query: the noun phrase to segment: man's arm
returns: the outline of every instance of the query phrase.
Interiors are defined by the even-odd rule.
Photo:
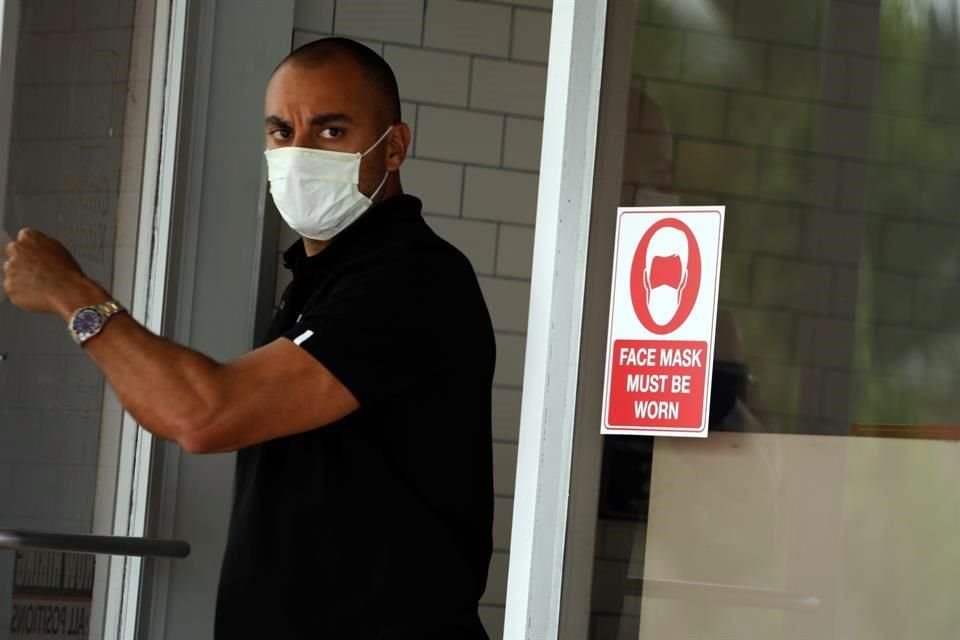
[[[105,375],[123,405],[140,424],[159,437],[174,441],[190,452],[207,453],[236,450],[243,447],[330,424],[360,408],[357,399],[326,367],[287,339],[278,340],[228,364],[221,364],[203,355],[150,333],[125,313],[111,319],[100,334],[86,342],[85,348]],[[4,265],[5,288],[14,303],[27,310],[57,314],[66,321],[76,309],[109,300],[109,293],[84,277],[67,252],[55,241],[35,232],[22,233],[6,251],[10,257]]]

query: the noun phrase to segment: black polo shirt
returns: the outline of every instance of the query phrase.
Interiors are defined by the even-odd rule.
[[[486,638],[476,610],[485,587],[492,545],[493,488],[492,483],[491,391],[496,345],[489,316],[471,264],[459,251],[433,233],[420,214],[420,200],[401,195],[372,208],[317,255],[307,258],[299,241],[284,254],[293,277],[264,343],[283,338],[294,341],[329,369],[358,399],[362,408],[337,423],[244,449],[238,453],[233,511],[218,597],[216,638],[371,640]]]

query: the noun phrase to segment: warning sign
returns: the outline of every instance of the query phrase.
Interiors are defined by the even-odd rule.
[[[608,339],[602,432],[608,434],[663,435],[707,437],[712,366],[724,214],[724,207],[700,207],[619,208]]]

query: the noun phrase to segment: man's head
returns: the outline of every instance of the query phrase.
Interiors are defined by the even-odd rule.
[[[405,158],[410,142],[410,130],[401,120],[399,96],[395,77],[389,66],[377,53],[362,44],[343,38],[327,38],[303,45],[290,54],[276,69],[268,85],[265,102],[265,131],[267,148],[298,147],[355,153],[369,151],[361,163],[359,186],[361,192],[367,195],[374,193],[386,173],[391,172],[381,193],[385,199],[401,192],[398,169]],[[394,127],[381,143],[370,149],[390,126]]]
[[[658,197],[650,201],[650,195],[654,192],[669,194],[673,192],[674,157],[673,146],[673,135],[665,114],[655,101],[637,88],[630,88],[627,118],[627,142],[624,152],[624,183],[644,196],[637,204],[656,205],[662,202]]]

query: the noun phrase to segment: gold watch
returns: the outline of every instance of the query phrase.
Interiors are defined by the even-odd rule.
[[[69,331],[77,344],[82,345],[88,340],[100,333],[109,319],[118,314],[127,310],[116,301],[111,300],[97,305],[81,308],[73,313],[68,325]]]

